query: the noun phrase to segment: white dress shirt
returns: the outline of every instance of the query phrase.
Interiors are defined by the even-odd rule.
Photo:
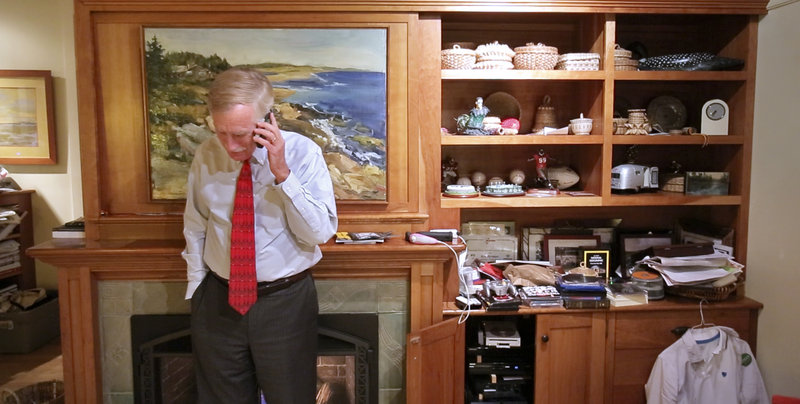
[[[258,281],[270,281],[300,273],[317,263],[322,256],[319,246],[335,235],[338,224],[332,182],[320,149],[312,140],[293,132],[281,131],[285,142],[285,157],[291,172],[287,179],[279,184],[275,184],[275,178],[270,170],[266,148],[257,148],[250,160],[253,179],[255,221],[256,267]],[[186,297],[190,298],[209,270],[227,279],[230,273],[230,247],[231,219],[237,179],[242,163],[231,159],[215,135],[197,148],[188,177],[186,205],[184,215],[184,236],[187,243],[182,255],[186,262],[188,283]]]
[[[691,404],[748,404],[752,403],[769,404],[769,399],[757,363],[747,342],[739,338],[737,333],[731,328],[718,326],[708,328],[690,329],[681,338],[666,349],[658,356],[645,387],[648,404],[674,403]]]

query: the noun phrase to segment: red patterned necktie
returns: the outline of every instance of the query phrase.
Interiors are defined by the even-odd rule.
[[[257,298],[257,283],[255,267],[254,218],[253,188],[251,174],[251,168],[249,162],[245,161],[242,167],[237,181],[232,220],[230,262],[229,296],[228,298],[229,304],[243,316],[255,302]]]

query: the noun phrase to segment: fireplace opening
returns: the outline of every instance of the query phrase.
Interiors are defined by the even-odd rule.
[[[365,404],[378,402],[378,315],[373,313],[321,314],[319,318],[319,345],[317,365],[317,404]],[[134,402],[138,404],[158,404],[162,403],[179,404],[197,402],[189,325],[190,318],[189,314],[170,314],[166,315],[131,315],[131,335],[134,383]]]

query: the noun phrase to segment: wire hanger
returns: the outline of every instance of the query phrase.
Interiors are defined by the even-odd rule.
[[[715,325],[716,324],[710,323],[706,323],[704,317],[703,308],[703,304],[704,302],[708,303],[708,302],[704,297],[700,302],[699,306],[700,314],[701,321],[700,324],[694,326],[692,329],[699,329],[703,328],[714,327]]]

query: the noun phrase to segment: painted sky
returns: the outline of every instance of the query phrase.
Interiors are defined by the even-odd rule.
[[[145,41],[150,41],[155,34],[166,51],[189,51],[208,56],[216,54],[227,59],[232,65],[253,64],[268,62],[356,69],[386,73],[386,29],[339,28],[331,29],[202,29],[145,28]]]
[[[4,88],[0,90],[0,123],[36,122],[35,90],[31,88]]]

